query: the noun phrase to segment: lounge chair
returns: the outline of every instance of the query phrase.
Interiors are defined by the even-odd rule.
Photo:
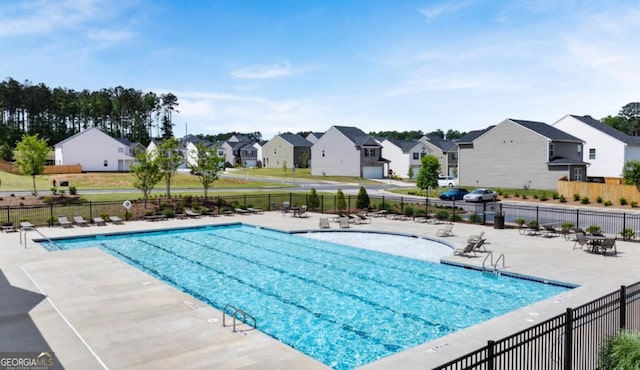
[[[606,256],[607,250],[612,250],[614,251],[614,255],[617,255],[616,242],[616,238],[614,237],[606,237],[602,243],[602,244],[597,247],[602,251],[603,256]]]
[[[478,243],[482,243],[482,239],[481,241],[475,242],[468,242],[466,246],[463,248],[459,248],[455,250],[454,251],[454,255],[464,256],[468,257],[472,254],[477,257],[476,250],[476,246]]]
[[[185,211],[184,212],[187,217],[192,218],[197,218],[201,216],[201,214],[200,212],[196,212],[190,209],[185,209]]]
[[[442,229],[438,229],[436,233],[436,236],[445,237],[449,236],[453,236],[453,234],[452,230],[454,225],[452,224],[446,224]]]
[[[17,231],[17,230],[13,222],[11,221],[4,221],[6,222],[2,222],[1,228],[2,226],[2,232],[13,232]]]
[[[339,224],[340,228],[349,228],[349,219],[346,217],[340,217],[339,220]]]
[[[297,212],[297,217],[301,218],[305,218],[308,217],[307,210],[307,206],[305,205],[303,206],[301,206],[299,210]]]
[[[484,230],[477,235],[471,235],[467,240],[467,242],[476,242],[482,239],[485,233]]]
[[[106,225],[106,224],[105,220],[101,217],[93,217],[92,220],[94,224],[98,226],[102,226]]]
[[[122,224],[123,222],[123,220],[117,216],[109,216],[109,221],[110,221],[115,224]]]
[[[325,217],[319,219],[319,228],[330,228],[329,219]]]
[[[371,218],[361,214],[356,214],[355,217],[355,223],[358,224],[367,224],[371,223]]]
[[[487,252],[485,245],[486,239],[478,239],[471,242],[474,244],[473,252]]]
[[[63,227],[66,228],[73,227],[72,223],[70,222],[66,216],[59,216],[58,219],[58,224]]]
[[[386,217],[388,211],[383,209],[381,210],[376,211],[378,212],[373,213],[374,217]]]
[[[547,237],[552,237],[557,236],[559,235],[558,230],[557,230],[551,225],[547,224],[543,224],[542,226],[543,228],[543,232],[542,236]]]
[[[82,216],[77,215],[73,217],[73,223],[80,226],[89,226],[89,221],[84,219]]]
[[[251,212],[245,209],[239,208],[234,208],[234,212],[243,215],[247,215],[251,213]]]
[[[260,208],[255,208],[249,207],[246,209],[252,213],[257,214],[262,214],[263,212],[264,211]]]

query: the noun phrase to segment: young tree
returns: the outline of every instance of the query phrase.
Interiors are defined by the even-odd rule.
[[[414,175],[414,171],[413,167],[409,167],[409,169],[407,175],[409,179],[413,179]]]
[[[343,212],[347,208],[346,201],[344,195],[344,194],[341,189],[338,189],[336,195],[336,207],[339,212]]]
[[[33,195],[37,195],[36,182],[36,176],[42,174],[47,155],[49,151],[49,147],[47,143],[47,139],[39,139],[37,134],[33,135],[24,135],[21,141],[16,144],[16,163],[24,175],[32,176],[33,184]]]
[[[144,204],[146,209],[148,197],[154,187],[162,178],[162,173],[161,173],[157,162],[153,159],[151,154],[142,151],[136,156],[136,160],[131,168],[134,178],[134,187],[135,187],[143,192]]]
[[[314,210],[318,208],[320,204],[320,200],[316,190],[315,188],[311,188],[307,203],[309,208],[309,209]]]
[[[217,155],[217,146],[210,147],[201,142],[196,144],[197,154],[193,159],[196,165],[190,165],[189,168],[198,176],[199,176],[204,189],[204,197],[206,202],[208,194],[208,190],[214,182],[214,181],[218,179],[218,174],[223,166],[224,158]]]
[[[180,144],[177,139],[172,137],[160,143],[157,147],[154,160],[158,165],[163,178],[164,178],[166,186],[167,197],[170,198],[171,196],[170,192],[171,182],[176,173],[178,168],[183,162],[183,155],[179,148]]]
[[[417,186],[422,190],[424,190],[430,187],[436,188],[438,185],[438,176],[440,172],[440,165],[437,157],[433,155],[425,155],[421,160],[421,167],[418,174],[416,182]]]
[[[623,170],[623,176],[625,184],[632,185],[640,185],[640,160],[630,160],[625,163]]]
[[[4,142],[0,148],[0,158],[1,158],[6,161],[12,161],[13,159],[13,151],[8,141],[4,141]]]
[[[361,209],[368,209],[370,205],[370,200],[367,192],[363,185],[361,186],[357,195],[356,206],[356,208]]]

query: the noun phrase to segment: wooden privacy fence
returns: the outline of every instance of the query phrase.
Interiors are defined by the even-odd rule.
[[[63,165],[45,166],[43,173],[44,174],[66,174],[81,173],[82,171],[82,167],[79,163],[74,165]]]
[[[628,203],[635,201],[640,204],[640,191],[636,185],[625,185],[611,181],[608,177],[605,183],[582,182],[572,181],[557,181],[557,193],[568,199],[573,199],[574,194],[579,194],[581,198],[586,196],[591,202],[595,202],[597,197],[601,197],[603,201],[610,201],[615,204],[619,203],[620,198],[625,198]]]

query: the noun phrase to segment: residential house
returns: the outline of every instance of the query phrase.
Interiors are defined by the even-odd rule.
[[[55,145],[55,165],[67,165],[80,164],[83,171],[129,171],[134,161],[136,153],[136,143],[132,144],[126,139],[115,138],[103,132],[96,127],[92,127],[76,134],[56,144]]]
[[[383,178],[385,175],[384,171],[389,161],[382,157],[382,146],[372,137],[356,127],[340,126],[331,126],[318,140],[311,148],[311,155],[313,159],[311,167],[311,174],[318,176],[324,175],[343,176],[351,176],[367,178]]]
[[[306,139],[299,135],[286,133],[288,134],[279,134],[275,136],[263,146],[263,157],[262,163],[264,167],[271,168],[281,168],[284,166],[290,168],[294,166],[298,168],[304,168],[309,167],[311,158],[311,148],[313,144]]]
[[[240,135],[234,135],[225,141],[218,147],[221,152],[223,152],[226,159],[225,163],[231,166],[242,166],[251,164],[256,165],[255,161],[257,160],[258,149],[253,148],[257,151],[252,153],[250,148],[244,148],[249,144],[253,145],[253,144],[247,135]],[[244,153],[245,159],[241,158]]]
[[[390,161],[389,168],[393,171],[394,175],[401,177],[408,177],[410,167],[412,170],[413,178],[416,178],[421,167],[421,159],[427,155],[432,155],[436,157],[440,164],[441,174],[451,176],[457,177],[457,147],[454,141],[441,138],[437,136],[424,136],[418,140],[411,141],[392,139],[385,139],[380,142],[383,148],[383,156]]]
[[[640,137],[628,135],[589,116],[566,115],[552,125],[557,128],[573,135],[577,135],[585,141],[583,156],[583,160],[589,163],[589,177],[621,177],[625,163],[630,160],[640,160]]]
[[[310,132],[305,138],[305,139],[313,144],[315,144],[324,133],[322,132]]]
[[[409,169],[411,167],[411,151],[417,144],[416,140],[409,141],[396,139],[385,138],[383,139],[378,139],[383,149],[383,155],[389,162],[388,169],[384,172],[388,174],[393,173],[395,176],[409,178]],[[414,169],[413,177],[415,178],[418,172]]]
[[[565,178],[572,181],[586,181],[586,171],[588,164],[582,160],[582,150],[584,142],[580,139],[545,123],[523,120],[507,119],[497,125],[480,131],[472,131],[458,141],[458,167],[459,183],[464,186],[515,188],[556,189],[558,179]]]

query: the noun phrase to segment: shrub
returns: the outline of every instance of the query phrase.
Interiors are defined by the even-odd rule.
[[[574,201],[580,201],[581,197],[578,193],[574,193],[576,194],[573,194],[573,197]]]
[[[590,204],[590,201],[588,197],[584,197],[580,199],[580,203],[583,204]]]
[[[435,217],[439,220],[444,220],[449,218],[449,212],[445,210],[439,210],[435,213]]]
[[[517,192],[515,192],[514,195],[516,197],[520,197],[520,194]]]
[[[560,195],[559,200],[560,203],[566,203],[567,201],[565,197],[563,196],[565,195]]]
[[[129,220],[132,218],[132,212],[128,210],[127,209],[124,213],[124,219],[128,221]]]
[[[539,224],[537,220],[532,220],[527,223],[527,224],[529,228],[533,228],[534,229],[539,227]]]
[[[630,228],[624,228],[619,234],[625,239],[633,239],[635,236],[636,235],[634,231]]]
[[[541,201],[547,201],[548,199],[548,198],[547,194],[543,192],[540,196],[539,199]]]
[[[524,218],[520,217],[518,219],[517,217],[514,221],[518,226],[522,227],[526,222],[526,220]]]
[[[537,193],[534,193],[533,197],[534,199],[538,199],[539,197]]]
[[[309,209],[314,210],[318,208],[319,208],[320,202],[320,201],[319,197],[315,188],[311,188],[310,193],[308,199],[308,205]]]
[[[557,192],[553,192],[552,195],[552,199],[556,200],[560,198],[560,196]]]
[[[603,202],[603,200],[601,196],[597,196],[596,198],[596,202],[599,203],[599,204]]]
[[[417,208],[419,209],[416,209],[414,215],[418,217],[422,217],[426,216],[426,210],[421,208]]]
[[[175,211],[173,209],[167,208],[162,211],[162,214],[168,218],[171,218],[175,217]]]
[[[613,203],[609,200],[608,200],[603,203],[605,207],[606,206],[611,206],[612,204]]]
[[[389,211],[391,208],[390,204],[385,202],[381,202],[378,206],[377,208],[380,210],[385,210]]]
[[[631,203],[630,201],[630,206],[633,208],[637,208],[638,206],[638,202],[636,201],[632,201]]]
[[[361,209],[368,209],[370,204],[370,199],[366,190],[363,185],[361,186],[357,195],[356,206],[356,208]]]
[[[52,196],[43,196],[42,199],[44,203],[51,203],[53,199]]]
[[[626,198],[622,197],[620,197],[619,200],[620,205],[627,205],[627,202]]]
[[[476,213],[472,213],[468,216],[468,220],[473,223],[478,223],[483,220],[482,219],[481,215]]]
[[[52,193],[52,195],[56,195],[58,190],[56,187],[52,187],[50,190]]]
[[[409,216],[407,217],[412,217],[414,215],[415,211],[413,207],[411,206],[405,206],[404,209],[404,215]]]
[[[72,195],[76,195],[77,193],[77,188],[74,186],[70,186],[69,189],[69,193]]]
[[[622,331],[617,334],[606,339],[600,349],[598,356],[598,368],[607,369],[640,369],[640,333],[633,333]]]
[[[109,219],[109,214],[107,213],[104,213],[100,214],[100,216],[104,221],[108,221]]]
[[[602,230],[601,226],[593,224],[593,225],[588,226],[585,231],[586,231],[591,234],[598,234],[602,232]]]
[[[570,222],[565,222],[561,224],[561,228],[565,230],[568,230],[574,227],[575,226],[574,223]]]
[[[527,195],[525,194],[523,194],[522,197],[522,199],[528,199]]]
[[[461,221],[462,219],[462,217],[458,214],[453,214],[451,217],[451,221]]]
[[[511,197],[510,196],[509,193],[504,193],[503,196],[503,198],[507,199]]]

